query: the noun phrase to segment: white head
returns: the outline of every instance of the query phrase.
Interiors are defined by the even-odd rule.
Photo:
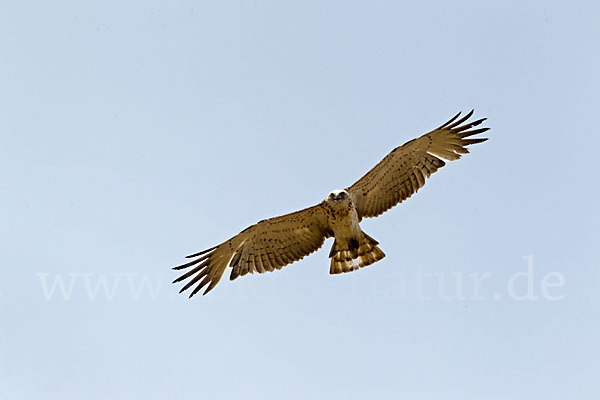
[[[326,199],[327,202],[335,203],[339,204],[340,203],[344,203],[350,200],[350,198],[349,194],[346,190],[340,189],[342,190],[334,190],[330,193]]]

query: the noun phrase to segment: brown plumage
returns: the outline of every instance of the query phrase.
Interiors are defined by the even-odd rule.
[[[353,185],[343,190],[334,191],[323,201],[317,205],[289,214],[261,221],[219,245],[189,256],[193,261],[174,268],[178,270],[190,269],[175,280],[174,283],[190,279],[179,292],[192,288],[190,298],[206,286],[203,295],[213,289],[223,276],[227,268],[231,268],[230,281],[249,273],[272,271],[299,260],[320,248],[326,238],[336,237],[329,255],[331,259],[330,274],[353,271],[381,260],[386,255],[378,248],[378,242],[360,229],[359,222],[365,217],[375,217],[410,197],[422,187],[429,176],[445,165],[444,159],[448,161],[455,160],[468,153],[467,146],[485,141],[488,138],[469,138],[490,128],[472,129],[482,123],[485,119],[467,122],[472,115],[473,110],[459,120],[460,113],[438,128],[395,149]]]

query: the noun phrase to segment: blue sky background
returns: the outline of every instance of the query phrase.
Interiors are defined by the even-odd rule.
[[[390,2],[140,1],[20,1],[0,4],[0,200],[3,277],[0,283],[0,399],[250,398],[597,399],[600,394],[599,296],[597,174],[599,89],[598,8],[593,2],[519,1]],[[278,272],[222,282],[210,295],[187,300],[170,281],[178,275],[169,268],[183,262],[183,256],[221,242],[259,220],[310,206],[322,200],[330,190],[350,185],[393,148],[437,126],[458,111],[473,108],[488,119],[490,140],[434,175],[419,193],[381,218],[363,221],[363,229],[380,242],[387,259],[353,274],[329,276],[329,240],[319,252]],[[537,300],[518,300],[507,291],[511,277],[526,270],[533,255],[531,282]],[[564,284],[548,290],[561,300],[551,301],[541,294],[542,279],[554,271],[564,278]],[[443,281],[446,293],[457,292],[456,273],[461,278],[464,299],[446,299],[438,286]],[[73,289],[66,295],[44,291],[57,279]],[[473,292],[471,274],[488,274],[477,297]],[[527,293],[528,281],[522,276],[515,280],[514,293]],[[88,292],[104,279],[113,292]],[[418,272],[437,274],[417,283]]]

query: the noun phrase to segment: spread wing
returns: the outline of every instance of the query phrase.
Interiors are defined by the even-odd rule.
[[[218,283],[228,267],[232,268],[230,279],[233,280],[248,273],[272,271],[299,260],[317,250],[323,245],[325,238],[334,235],[328,226],[326,213],[320,204],[300,211],[261,221],[249,227],[235,236],[219,245],[187,257],[196,259],[188,263],[174,268],[176,270],[191,269],[173,281],[175,283],[191,278],[180,291],[180,293],[195,285],[189,297],[194,295],[207,284],[209,285],[203,294],[208,293]]]
[[[473,110],[459,120],[460,113],[438,128],[395,149],[365,175],[350,187],[346,189],[351,195],[360,217],[374,217],[379,215],[408,198],[422,187],[429,176],[445,165],[444,160],[456,160],[463,154],[469,153],[467,146],[485,141],[488,138],[468,138],[475,135],[486,131],[490,128],[471,129],[483,123],[485,118],[470,122],[466,121],[473,115]]]

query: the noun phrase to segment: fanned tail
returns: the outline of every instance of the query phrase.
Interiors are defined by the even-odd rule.
[[[331,259],[330,274],[336,274],[350,272],[372,264],[386,257],[384,253],[377,245],[380,243],[362,231],[362,236],[361,240],[352,240],[343,248],[336,240],[333,245],[329,255]]]

